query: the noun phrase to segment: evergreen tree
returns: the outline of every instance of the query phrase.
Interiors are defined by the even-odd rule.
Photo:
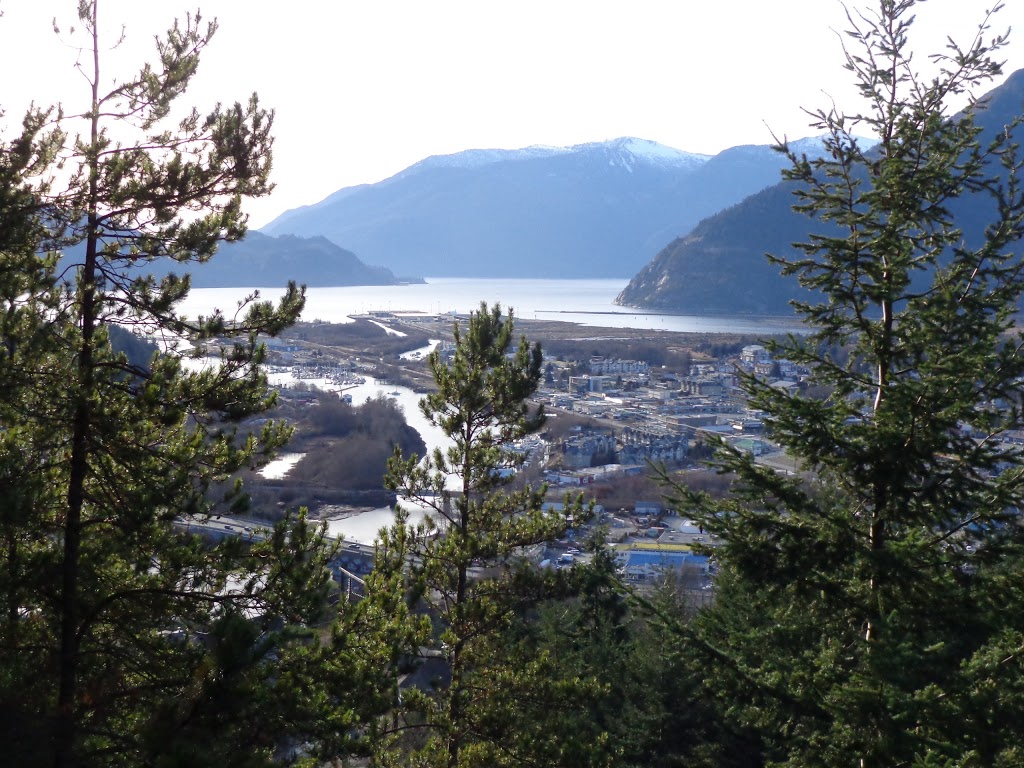
[[[243,198],[268,192],[272,117],[255,100],[209,111],[174,110],[216,28],[191,15],[157,41],[157,61],[105,88],[99,3],[79,3],[78,33],[85,35],[83,65],[92,98],[82,115],[33,114],[0,159],[0,379],[5,395],[0,411],[0,590],[4,599],[0,686],[5,752],[16,765],[265,765],[296,750],[311,756],[342,743],[379,699],[369,685],[381,677],[371,670],[379,649],[331,648],[333,658],[350,662],[344,672],[323,665],[326,648],[301,636],[303,627],[325,616],[331,545],[301,518],[247,542],[232,538],[212,546],[182,532],[180,522],[240,508],[245,498],[231,482],[222,500],[210,493],[238,469],[258,463],[284,442],[288,429],[270,421],[253,433],[244,421],[273,405],[260,366],[264,353],[256,334],[278,332],[295,319],[303,304],[303,292],[292,284],[277,307],[251,298],[234,317],[183,318],[175,308],[190,288],[187,276],[152,277],[147,267],[158,258],[187,265],[211,259],[219,243],[244,236]],[[115,324],[158,340],[164,351],[142,366],[111,348],[109,331]],[[221,364],[192,371],[184,359],[221,338]],[[79,248],[71,262],[38,255],[52,243]],[[50,162],[60,162],[65,189],[41,183]],[[363,613],[344,611],[336,636],[367,621]]]
[[[19,651],[39,645],[42,636],[29,608],[49,585],[39,564],[46,549],[46,524],[38,502],[46,497],[53,504],[57,495],[48,482],[53,459],[48,450],[50,435],[56,424],[42,390],[40,371],[45,370],[49,386],[63,381],[67,368],[57,365],[58,338],[50,331],[58,322],[59,301],[53,260],[38,256],[47,235],[40,195],[45,189],[37,175],[49,166],[63,137],[42,131],[51,114],[36,111],[26,117],[22,133],[0,149],[0,393],[0,557],[0,591],[3,601],[0,629],[0,720],[20,739],[10,742],[16,755],[21,741],[39,741],[49,736],[27,703],[35,700],[36,669],[26,663]]]
[[[383,549],[410,555],[409,576],[413,599],[422,600],[436,627],[434,649],[443,660],[451,680],[431,697],[410,692],[406,699],[411,719],[417,709],[423,719],[407,721],[427,735],[417,742],[416,763],[450,766],[519,764],[530,748],[530,740],[518,738],[510,712],[531,690],[531,680],[543,679],[543,660],[509,659],[498,654],[502,639],[525,609],[560,587],[553,575],[541,572],[527,558],[529,549],[563,536],[568,526],[584,516],[578,500],[557,511],[543,509],[545,488],[504,489],[510,479],[505,471],[518,465],[525,457],[514,445],[543,424],[543,411],[530,409],[526,401],[536,390],[543,372],[540,345],[529,346],[524,336],[514,349],[514,320],[511,310],[504,319],[499,306],[482,306],[470,316],[465,328],[455,325],[453,358],[447,362],[441,351],[433,352],[428,361],[438,389],[420,401],[424,415],[453,441],[447,450],[437,449],[423,461],[397,453],[390,463],[386,484],[407,500],[429,510],[422,525],[406,526],[407,515],[399,507],[397,525],[381,542]],[[404,753],[395,748],[388,757],[401,762]]]
[[[852,15],[846,63],[869,107],[864,114],[814,113],[815,127],[826,132],[827,157],[812,161],[793,155],[789,179],[799,182],[797,205],[818,227],[797,258],[774,260],[823,298],[797,306],[810,332],[773,346],[776,355],[811,367],[825,399],[812,399],[745,375],[742,382],[752,407],[765,411],[768,432],[801,464],[802,474],[786,476],[722,446],[716,464],[735,475],[735,496],[724,505],[675,489],[705,529],[722,537],[716,606],[683,631],[709,663],[706,685],[732,723],[759,730],[765,752],[750,759],[776,765],[1020,765],[1024,721],[1021,521],[1024,475],[1019,450],[1000,438],[1021,425],[1022,339],[1013,322],[1024,286],[1018,242],[1024,231],[1024,205],[1012,125],[993,138],[980,136],[972,93],[1001,72],[994,57],[1007,38],[989,35],[989,16],[966,48],[951,43],[926,77],[915,70],[909,43],[916,0],[880,0],[874,14]],[[993,218],[984,233],[959,230],[956,213],[986,199]],[[867,150],[852,135],[868,128],[881,142]],[[951,104],[964,101],[968,106],[953,116]]]

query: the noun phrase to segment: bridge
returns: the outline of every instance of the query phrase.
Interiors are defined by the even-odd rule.
[[[365,595],[365,577],[373,568],[374,546],[354,542],[345,542],[332,539],[340,544],[328,565],[347,600],[360,599]],[[266,540],[269,527],[266,522],[244,518],[215,515],[208,517],[179,518],[174,522],[175,527],[211,539],[218,540],[228,537],[242,538],[252,542]]]

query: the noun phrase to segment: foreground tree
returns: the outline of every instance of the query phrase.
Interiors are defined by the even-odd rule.
[[[482,306],[470,316],[465,328],[454,326],[454,353],[447,363],[439,350],[428,361],[438,388],[420,402],[425,416],[448,435],[453,444],[420,462],[416,455],[405,459],[399,452],[390,463],[386,484],[409,502],[429,510],[422,525],[406,526],[407,515],[399,507],[397,527],[383,538],[382,548],[412,556],[408,577],[414,599],[421,600],[436,625],[434,647],[451,679],[433,696],[410,695],[409,710],[419,710],[408,723],[423,731],[416,760],[425,764],[451,766],[518,764],[530,750],[529,739],[518,738],[508,714],[519,696],[530,696],[531,680],[543,680],[545,659],[509,659],[498,654],[503,636],[528,607],[558,588],[557,579],[538,570],[528,559],[529,549],[563,536],[570,525],[584,516],[578,500],[557,511],[543,508],[545,488],[506,490],[508,470],[519,466],[526,456],[514,444],[542,426],[543,411],[530,409],[526,400],[536,391],[543,371],[540,345],[529,346],[524,336],[514,349],[514,316],[502,317],[500,306]],[[389,759],[402,760],[401,750],[393,750]]]
[[[735,475],[736,498],[724,505],[675,489],[704,527],[722,538],[717,605],[685,631],[713,666],[706,683],[727,716],[757,730],[764,744],[763,761],[773,765],[1019,765],[1022,760],[1024,611],[1021,511],[1024,507],[1024,475],[1019,450],[1000,438],[1020,426],[1024,361],[1014,319],[1024,286],[1018,243],[1024,231],[1024,206],[1012,126],[982,141],[971,94],[1001,72],[993,57],[1006,38],[988,38],[988,18],[966,48],[951,45],[926,78],[913,69],[909,48],[915,0],[880,0],[874,14],[852,15],[847,64],[869,106],[865,115],[818,112],[814,126],[827,132],[828,157],[817,162],[794,156],[789,178],[799,183],[797,208],[816,221],[817,233],[798,248],[802,256],[775,260],[823,299],[797,306],[812,332],[774,347],[777,355],[812,367],[812,381],[831,393],[823,401],[781,391],[749,376],[742,383],[753,407],[764,410],[770,435],[801,462],[805,474],[785,477],[734,450],[720,449],[717,464]],[[956,217],[983,205],[992,218],[986,229],[961,231]],[[868,128],[881,143],[867,151],[851,134]],[[821,352],[831,348],[849,352],[847,363]],[[953,100],[969,102],[963,112],[948,114]]]
[[[47,370],[55,382],[64,380],[68,365],[57,366],[58,340],[50,330],[61,300],[54,274],[54,260],[40,258],[38,251],[46,236],[40,185],[32,183],[39,171],[48,167],[63,137],[41,132],[50,115],[38,112],[26,116],[23,133],[0,148],[0,393],[0,550],[0,593],[3,597],[0,642],[0,708],[5,727],[29,740],[47,738],[48,732],[23,704],[33,696],[36,669],[13,660],[13,650],[38,644],[41,633],[25,611],[51,583],[39,563],[44,546],[48,519],[39,500],[47,498],[55,504],[59,491],[50,486],[48,468],[54,461],[47,451],[53,426],[47,416],[49,404],[40,390],[40,370]]]
[[[271,421],[252,434],[243,422],[274,403],[258,367],[264,356],[256,334],[277,332],[294,320],[303,305],[302,291],[292,284],[277,307],[250,299],[234,317],[185,318],[175,309],[190,289],[188,278],[161,274],[212,258],[218,244],[245,234],[242,199],[269,191],[271,116],[252,98],[244,105],[174,112],[216,27],[190,16],[157,41],[157,62],[104,88],[99,3],[80,2],[77,34],[85,35],[82,70],[90,87],[89,107],[81,115],[33,114],[0,159],[0,333],[0,378],[5,396],[0,408],[0,538],[0,589],[4,597],[0,685],[5,753],[17,765],[263,765],[291,754],[315,755],[320,744],[337,748],[376,699],[353,686],[376,681],[366,662],[376,654],[335,647],[334,657],[351,662],[343,672],[323,666],[324,648],[290,640],[325,615],[331,545],[302,519],[249,541],[230,539],[213,546],[181,532],[180,523],[237,508],[245,501],[237,487],[211,495],[237,469],[260,462],[287,438],[287,429]],[[133,364],[109,344],[114,324],[154,337],[164,348],[148,365]],[[224,338],[220,364],[193,373],[185,363],[196,345]],[[51,161],[60,162],[63,190],[41,182]],[[67,248],[58,273],[55,259],[38,255],[52,243]],[[367,619],[346,612],[338,636]]]

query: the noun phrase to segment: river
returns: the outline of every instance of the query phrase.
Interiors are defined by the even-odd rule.
[[[382,396],[395,401],[402,409],[409,425],[418,432],[423,439],[428,453],[437,447],[445,449],[451,442],[440,428],[430,423],[419,408],[420,395],[408,388],[391,384],[379,384],[368,378],[363,384],[351,386],[339,386],[331,384],[327,379],[303,379],[302,382],[325,390],[343,392],[352,396],[353,405],[358,406],[367,400]],[[345,540],[372,545],[380,528],[390,525],[393,521],[393,511],[387,507],[382,507],[347,518],[329,521],[328,532],[334,536],[343,536]],[[300,454],[284,454],[266,466],[260,472],[266,477],[272,476],[281,477],[295,462]],[[298,381],[288,373],[270,373],[267,377],[272,384],[285,387]],[[417,523],[423,518],[423,510],[405,502],[410,514],[410,522]]]
[[[767,334],[802,330],[794,319],[720,316],[702,317],[656,313],[617,306],[612,301],[625,286],[627,280],[568,280],[428,278],[426,283],[395,286],[368,286],[307,289],[307,303],[301,319],[341,323],[351,321],[350,316],[380,311],[434,314],[465,313],[477,308],[482,300],[513,308],[519,318],[571,322],[586,326],[665,330],[683,332]],[[420,395],[405,387],[368,382],[344,389],[358,406],[366,399],[381,396],[393,398],[402,406],[408,423],[423,437],[429,451],[450,444],[441,429],[430,424],[418,408]],[[379,529],[394,521],[390,508],[380,508],[349,518],[330,522],[330,533],[344,536],[346,540],[372,544]],[[217,308],[233,314],[238,301],[255,289],[245,288],[193,289],[180,310],[187,315],[208,314]],[[295,457],[283,456],[263,470],[275,474],[286,470]],[[287,386],[292,380],[289,374],[271,374],[271,382]],[[262,299],[273,298],[281,293],[280,289],[260,289]],[[324,380],[306,380],[324,389],[337,389]],[[410,509],[413,522],[422,518],[422,510]]]

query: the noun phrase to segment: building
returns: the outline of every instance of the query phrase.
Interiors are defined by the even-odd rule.
[[[682,379],[680,383],[681,392],[691,395],[705,397],[714,397],[721,396],[724,391],[724,386],[720,377],[716,376],[689,376]]]
[[[616,560],[624,578],[628,581],[641,582],[653,582],[672,576],[678,578],[688,575],[706,579],[709,572],[709,558],[705,555],[697,555],[686,549],[647,549],[640,545],[629,545],[630,548],[619,549],[616,555]]]
[[[585,375],[583,376],[572,376],[569,380],[569,387],[570,391],[579,393],[590,392],[602,392],[609,387],[614,385],[614,377],[595,375]]]
[[[773,361],[770,352],[764,347],[760,345],[749,345],[744,347],[741,352],[740,359],[741,363],[747,366],[754,366],[760,364],[766,364],[770,365]]]
[[[599,356],[594,356],[590,358],[589,367],[590,373],[596,375],[609,375],[613,376],[624,375],[643,375],[649,373],[649,366],[646,362],[631,360],[624,360]]]

